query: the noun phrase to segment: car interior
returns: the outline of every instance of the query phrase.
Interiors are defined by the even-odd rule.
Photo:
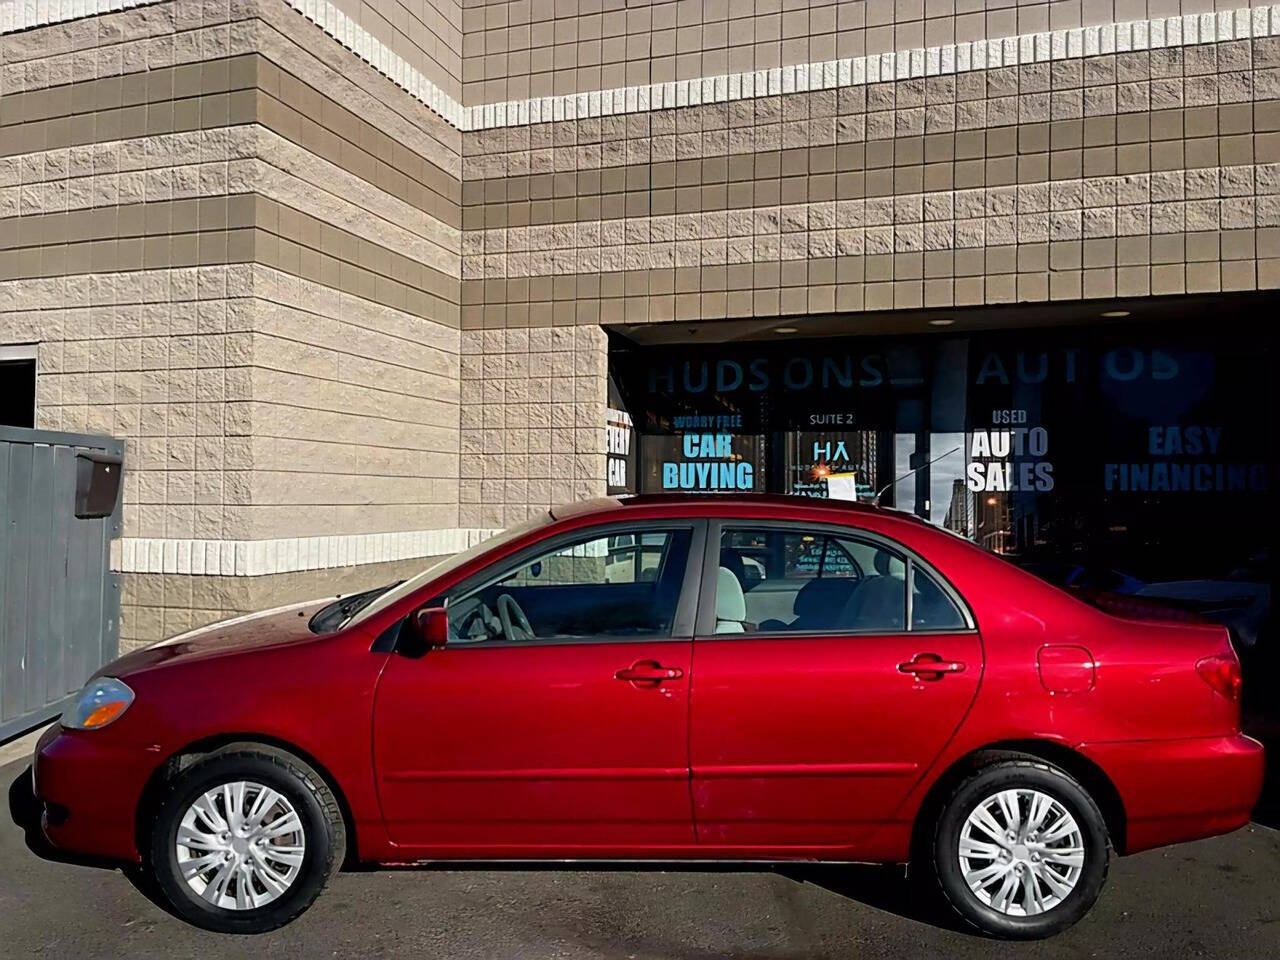
[[[688,530],[638,530],[595,536],[513,562],[481,584],[466,585],[448,601],[449,643],[458,644],[620,636],[660,636],[670,634],[693,533]],[[753,633],[893,632],[905,630],[907,563],[897,551],[860,539],[782,529],[724,531],[715,585],[715,630],[716,634]],[[921,569],[913,573],[912,629],[957,629],[965,627],[964,617],[946,593]]]
[[[465,590],[448,604],[450,645],[494,641],[518,642],[547,639],[622,636],[661,636],[670,632],[686,564],[692,533],[686,529],[669,531],[646,530],[592,537],[529,559],[522,559],[485,584]]]
[[[760,632],[815,633],[830,631],[890,632],[904,630],[906,613],[906,562],[890,549],[858,540],[777,530],[729,531],[723,534],[717,583],[716,633]],[[962,629],[966,624],[962,613],[931,577],[917,567],[913,576],[912,629]]]
[[[894,553],[870,545],[824,535],[778,530],[728,530],[722,535],[717,597],[717,633],[740,632],[820,632],[828,630],[902,629],[905,615],[905,562]]]

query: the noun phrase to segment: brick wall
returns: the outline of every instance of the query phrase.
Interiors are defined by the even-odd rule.
[[[1203,1],[1021,3],[967,0],[626,4],[596,0],[442,3],[344,0],[309,14],[282,0],[168,1],[0,36],[0,343],[39,342],[39,424],[127,438],[125,639],[136,644],[223,614],[298,597],[337,583],[350,590],[553,504],[604,492],[605,325],[836,313],[854,334],[902,310],[955,310],[1013,303],[1081,303],[1085,314],[1111,298],[1277,288],[1280,275],[1280,9],[1218,10]],[[1080,25],[1132,21],[1131,29],[1060,32]],[[496,101],[569,94],[559,99],[476,109]],[[983,54],[969,40],[1010,37]]]
[[[110,433],[126,438],[125,537],[144,544],[188,556],[207,542],[457,527],[458,474],[460,202],[458,132],[280,3],[202,3],[175,1],[0,37],[0,328],[3,342],[39,342],[39,426]],[[314,573],[262,578],[249,589],[243,577],[193,576],[163,560],[125,578],[122,639],[127,644],[153,640],[257,602],[321,588]],[[381,571],[372,567],[353,581],[357,586]]]
[[[460,0],[334,0],[335,5],[390,48],[454,99],[461,100],[463,36],[462,32],[463,4]]]
[[[484,355],[475,362],[493,402],[468,389],[464,362],[463,420],[496,419],[502,391],[525,390],[522,368],[525,343],[575,343],[585,370],[600,370],[603,348],[564,329],[596,332],[597,325],[842,313],[852,334],[891,311],[1278,288],[1280,286],[1280,37],[1136,50],[561,122],[502,126],[465,137],[463,166],[462,336]],[[520,475],[526,435],[534,435],[546,412],[532,407],[530,418],[507,405],[502,430],[486,430],[468,455],[485,465],[486,481],[463,478],[463,499],[482,491],[479,507],[462,506],[497,521],[499,497],[541,501],[542,486],[526,488],[524,477],[544,476],[542,462]],[[580,384],[569,407],[558,416],[579,430],[571,447],[567,433],[552,457],[559,492],[601,493],[603,472],[598,455],[604,388]],[[569,382],[562,380],[556,399],[570,404]]]
[[[467,0],[463,14],[463,69],[465,103],[477,104],[712,76],[969,41],[1233,8],[1237,4],[1216,4],[1211,0],[1042,0],[700,0],[654,0],[630,4],[617,0]]]

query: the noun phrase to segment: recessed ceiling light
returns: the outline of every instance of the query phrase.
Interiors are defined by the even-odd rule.
[[[798,332],[798,328],[787,326],[775,328],[775,332],[781,334],[793,334]]]
[[[1104,318],[1121,318],[1130,316],[1130,311],[1124,310],[1111,310],[1102,312],[1100,316]]]
[[[956,321],[952,318],[935,318],[928,321],[930,325],[940,327],[953,325]]]

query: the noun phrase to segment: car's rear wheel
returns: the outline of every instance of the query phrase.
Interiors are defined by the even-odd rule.
[[[935,874],[946,901],[963,920],[989,935],[1013,939],[1035,939],[1051,936],[1074,924],[1092,907],[1102,889],[1108,870],[1108,839],[1105,820],[1088,792],[1066,772],[1043,762],[1030,759],[998,762],[980,769],[956,786],[943,806],[933,835],[932,856]]]
[[[158,802],[146,860],[157,890],[175,914],[196,925],[219,932],[258,933],[278,928],[306,911],[342,861],[345,850],[345,826],[335,797],[321,776],[295,756],[264,745],[219,751],[192,764],[165,784]]]

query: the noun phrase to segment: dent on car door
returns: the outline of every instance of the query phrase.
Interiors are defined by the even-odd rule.
[[[936,574],[895,544],[851,531],[725,522],[710,546],[704,565],[710,584],[698,624],[690,736],[695,821],[701,843],[772,846],[856,847],[858,838],[888,817],[956,730],[974,696],[981,671],[981,644],[965,607]],[[797,582],[789,617],[761,620],[752,595],[760,585],[738,580],[728,556],[755,547],[774,558],[763,574]],[[841,548],[836,555],[858,561],[831,568],[810,561],[828,537]],[[766,606],[777,610],[776,596]]]
[[[523,853],[593,855],[636,853],[646,847],[686,845],[694,841],[688,785],[687,712],[696,575],[703,544],[692,523],[630,531],[648,536],[652,563],[622,563],[628,543],[617,530],[583,531],[522,553],[449,592],[450,640],[420,657],[397,655],[390,660],[378,690],[374,736],[379,791],[392,840],[422,856],[517,856]]]

